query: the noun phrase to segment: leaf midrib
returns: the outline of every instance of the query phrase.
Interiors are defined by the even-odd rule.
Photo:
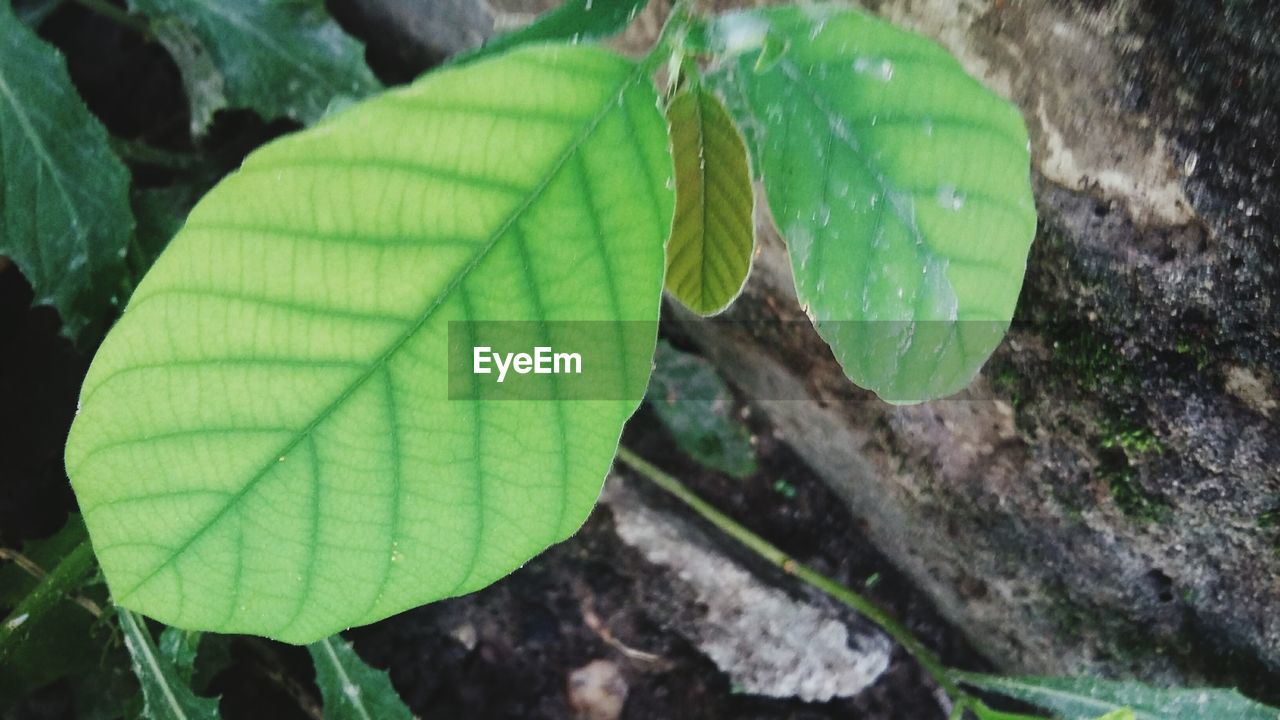
[[[254,476],[217,512],[143,578],[117,596],[122,603],[168,567],[244,498],[270,471],[277,463],[276,457],[286,456],[308,437],[378,371],[386,367],[393,356],[424,327],[438,309],[489,254],[501,239],[506,236],[516,223],[542,195],[610,113],[618,109],[615,99],[626,92],[644,70],[644,64],[635,64],[613,92],[608,93],[600,111],[547,170],[542,179],[494,232],[472,259],[456,273],[450,281],[432,300],[413,324],[372,361],[367,369],[350,383],[336,399],[317,413],[316,417],[280,450],[271,454]]]
[[[363,720],[373,720],[371,715],[365,707],[360,694],[347,694],[347,688],[357,687],[343,666],[332,645],[332,637],[328,637],[319,641],[339,677],[341,685],[340,690],[351,706]]]
[[[154,682],[161,690],[165,700],[174,716],[180,720],[187,720],[188,716],[169,685],[168,680],[160,667],[151,643],[145,635],[132,611],[124,610],[121,615],[125,633],[133,637],[133,641],[154,676]]]

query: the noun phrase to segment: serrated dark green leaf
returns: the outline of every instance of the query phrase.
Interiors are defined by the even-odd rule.
[[[349,643],[338,636],[331,636],[307,646],[316,668],[316,682],[322,694],[325,720],[410,720],[413,716],[394,689],[386,672],[373,669],[359,657]]]
[[[458,55],[450,62],[457,64],[472,62],[478,59],[495,55],[525,44],[553,41],[567,41],[576,42],[607,37],[621,30],[646,6],[649,0],[566,0],[562,5],[541,15],[527,26],[495,36],[479,48]]]
[[[181,71],[192,110],[193,130],[198,134],[206,130],[213,113],[222,107],[251,108],[266,118],[288,117],[308,125],[333,109],[377,91],[379,84],[365,64],[363,46],[344,32],[326,11],[323,3],[276,0],[128,0],[131,9],[151,19],[158,39],[170,50]]]
[[[61,54],[40,39],[12,14],[9,0],[0,0],[0,254],[11,257],[35,290],[35,303],[55,306],[63,321],[63,333],[76,340],[93,340],[117,310],[114,305],[126,276],[124,258],[134,222],[128,204],[129,172],[109,148],[106,130],[90,113],[74,89]]]
[[[972,674],[958,676],[967,685],[1025,702],[1050,711],[1063,720],[1097,720],[1112,713],[1119,713],[1118,717],[1126,717],[1124,712],[1131,712],[1133,720],[1280,720],[1280,710],[1250,700],[1234,690],[1216,689],[1155,688],[1138,682],[1122,682],[1080,678],[1005,677]]]
[[[744,142],[725,108],[713,94],[695,85],[677,94],[666,109],[670,128],[676,187],[676,211],[667,251],[666,289],[685,306],[702,315],[713,315],[728,306],[741,290],[749,272],[754,245],[753,188]]]
[[[229,106],[225,87],[226,81],[205,44],[186,21],[177,17],[160,17],[150,24],[157,41],[167,50],[179,69],[188,103],[190,128],[193,135],[202,135],[212,122],[215,112]]]
[[[703,358],[674,349],[665,341],[660,341],[655,356],[655,366],[646,397],[647,402],[675,439],[680,448],[700,463],[736,477],[744,477],[756,472],[756,458],[749,431],[734,414],[735,405],[733,396],[712,365]]]
[[[160,653],[142,618],[123,608],[118,608],[117,616],[132,662],[134,672],[141,686],[145,701],[144,716],[147,720],[215,720],[219,717],[217,699],[196,696],[168,659]]]
[[[731,99],[730,109],[760,145],[760,170],[772,215],[788,245],[798,297],[851,380],[892,402],[915,402],[954,393],[966,386],[1004,336],[1018,296],[1037,219],[1029,179],[1029,144],[1019,110],[981,86],[940,45],[843,6],[815,5],[733,13],[716,18],[709,33],[713,47],[729,58],[708,78]]]

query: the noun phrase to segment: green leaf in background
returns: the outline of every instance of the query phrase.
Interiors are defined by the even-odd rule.
[[[710,315],[725,309],[739,293],[747,277],[754,247],[753,188],[743,139],[722,104],[712,93],[695,86],[677,94],[667,109],[675,170],[676,208],[668,251],[666,288],[678,301],[699,314]]]
[[[756,471],[756,459],[748,430],[734,414],[735,405],[733,396],[711,363],[700,357],[674,349],[665,341],[660,341],[655,356],[655,365],[646,399],[660,420],[668,429],[682,450],[700,463],[736,477],[746,477]]]
[[[1141,683],[1107,681],[1084,678],[1026,678],[963,674],[958,677],[965,683],[982,690],[1019,700],[1051,711],[1064,720],[1109,720],[1130,718],[1136,720],[1280,720],[1280,710],[1257,703],[1232,690],[1208,689],[1158,689]]]
[[[914,402],[950,394],[966,386],[1002,338],[1015,308],[1037,219],[1029,179],[1029,145],[1019,110],[978,84],[941,46],[855,11],[820,5],[733,13],[717,18],[710,32],[714,46],[727,54],[739,53],[711,77],[730,96],[742,99],[740,123],[757,126],[764,183],[773,217],[788,244],[798,298],[852,380],[893,402]]]
[[[267,119],[287,117],[309,125],[330,110],[378,90],[379,84],[365,64],[363,46],[345,33],[329,15],[322,2],[300,2],[289,0],[129,0],[130,9],[149,18],[158,39],[170,51],[179,67],[191,109],[193,131],[199,135],[206,130],[214,112],[224,107],[251,108]]]
[[[157,188],[135,188],[131,194],[131,203],[137,223],[137,243],[135,247],[136,259],[142,268],[149,268],[182,226],[190,210],[208,188],[208,184],[197,183],[183,183]]]
[[[134,223],[128,204],[129,171],[110,150],[105,129],[89,112],[72,85],[62,55],[14,17],[8,0],[0,0],[0,254],[11,257],[35,290],[35,303],[53,305],[62,317],[62,332],[73,339],[93,341],[116,311],[115,304],[126,276],[124,258]]]
[[[968,712],[974,716],[979,720],[1048,720],[1041,715],[1029,715],[1018,713],[1009,713],[992,709],[980,703],[967,707]],[[962,718],[966,718],[970,715],[966,714]]]
[[[593,325],[650,324],[646,333],[619,333],[597,350],[647,376],[653,351],[672,201],[665,125],[646,69],[596,47],[536,46],[465,67],[434,73],[258,150],[201,201],[143,281],[91,365],[67,447],[66,465],[115,601],[177,627],[259,634],[301,644],[429,602],[485,587],[578,529],[595,501],[637,397],[610,400],[491,402],[449,398],[446,365],[450,321],[597,321]]]
[[[48,538],[27,543],[20,557],[6,552],[6,561],[0,564],[0,615],[4,615],[0,630],[0,708],[33,690],[68,674],[92,669],[100,639],[94,633],[94,618],[87,609],[76,604],[66,596],[79,591],[92,573],[92,555],[87,544],[84,525],[78,516],[72,515],[61,530]]]
[[[541,15],[527,26],[493,37],[481,47],[458,55],[449,62],[453,64],[469,63],[484,57],[490,57],[519,46],[532,43],[561,41],[576,42],[607,37],[623,29],[647,4],[650,0],[566,0],[560,6]]]
[[[134,672],[140,683],[145,701],[143,716],[148,720],[215,720],[219,717],[217,699],[196,696],[170,663],[158,650],[149,631],[140,617],[123,608],[117,608],[117,615],[126,646],[131,656]]]
[[[174,16],[162,16],[149,24],[156,39],[169,53],[179,70],[190,113],[190,130],[193,135],[202,135],[210,125],[216,112],[229,106],[226,90],[226,81],[205,44],[186,21]]]
[[[38,28],[48,16],[52,14],[65,0],[33,0],[25,3],[19,2],[14,11],[19,20],[34,30]]]
[[[162,631],[159,639],[158,648],[161,657],[165,659],[173,669],[176,677],[186,684],[190,684],[198,655],[200,642],[204,634],[198,631],[191,631],[173,627],[165,627]]]
[[[315,664],[317,685],[322,695],[325,720],[410,720],[413,716],[394,689],[386,672],[373,669],[359,657],[349,643],[338,636],[332,636],[306,646]]]

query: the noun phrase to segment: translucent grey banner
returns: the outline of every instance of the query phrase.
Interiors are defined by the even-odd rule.
[[[818,324],[820,340],[809,321],[732,321],[712,319],[704,323],[677,323],[676,334],[713,333],[727,338],[713,345],[720,349],[742,346],[740,354],[730,351],[713,360],[724,369],[740,364],[754,376],[772,362],[782,375],[801,376],[815,361],[833,358],[856,383],[892,400],[924,387],[928,397],[948,396],[958,400],[991,399],[981,387],[969,383],[1009,329],[1009,323],[994,321],[823,321]],[[449,322],[448,397],[452,400],[640,400],[644,396],[652,366],[650,351],[657,335],[656,321],[489,321],[467,322]],[[813,398],[804,382],[753,382],[748,390],[756,401],[809,401]]]
[[[448,393],[450,400],[638,400],[643,397],[652,365],[650,352],[657,334],[657,321],[479,321],[473,322],[451,321],[448,332]]]

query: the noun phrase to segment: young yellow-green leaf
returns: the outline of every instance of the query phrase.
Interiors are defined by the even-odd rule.
[[[215,112],[223,107],[250,108],[267,118],[286,117],[305,123],[314,122],[334,106],[365,96],[380,87],[365,63],[363,46],[345,33],[329,15],[322,2],[280,0],[128,0],[131,9],[151,19],[158,39],[168,48],[178,64],[191,107],[193,131],[203,133]]]
[[[1140,683],[1108,681],[1085,678],[1051,678],[1005,677],[964,673],[960,678],[965,684],[1034,705],[1054,713],[1054,718],[1070,720],[1280,720],[1280,709],[1263,705],[1247,698],[1232,690],[1217,689],[1157,688]]]
[[[698,314],[711,315],[724,309],[739,293],[747,277],[754,247],[753,188],[743,139],[721,102],[711,93],[697,86],[678,92],[667,109],[675,169],[676,209],[668,252],[666,288],[679,301]]]
[[[0,0],[0,254],[12,258],[34,289],[36,304],[52,304],[62,317],[64,333],[73,338],[93,338],[117,310],[112,306],[125,276],[124,256],[134,225],[128,202],[129,172],[109,148],[105,129],[90,113],[74,89],[60,53],[40,39],[12,13],[9,0]]]
[[[216,720],[219,716],[217,699],[196,696],[170,663],[158,650],[149,631],[141,618],[126,609],[118,608],[117,615],[126,646],[132,659],[133,670],[141,686],[145,703],[143,715],[147,720]]]
[[[854,10],[820,5],[733,13],[716,19],[711,41],[726,53],[738,52],[712,78],[731,97],[760,142],[760,168],[773,217],[788,244],[797,295],[851,379],[893,402],[914,402],[950,394],[966,386],[1001,339],[1013,314],[1037,221],[1029,179],[1029,144],[1019,110],[978,84],[941,46]]]
[[[394,689],[386,673],[370,667],[356,654],[351,645],[339,636],[330,636],[307,646],[315,667],[317,684],[322,694],[325,720],[410,720],[413,716]]]
[[[639,321],[645,332],[600,333],[598,352],[646,374],[653,352],[672,199],[665,126],[644,68],[596,47],[535,46],[467,66],[433,73],[257,151],[199,203],[139,287],[89,369],[65,460],[108,584],[117,602],[177,627],[258,634],[301,644],[441,598],[476,591],[579,528],[598,495],[624,423],[640,400],[601,388],[603,400],[476,401],[449,397],[446,367],[450,321],[601,321]]]
[[[486,57],[490,57],[526,44],[553,41],[576,42],[610,36],[622,29],[648,4],[649,0],[565,0],[562,4],[538,17],[528,25],[494,37],[480,47],[457,56],[451,62],[455,64],[467,63]]]

